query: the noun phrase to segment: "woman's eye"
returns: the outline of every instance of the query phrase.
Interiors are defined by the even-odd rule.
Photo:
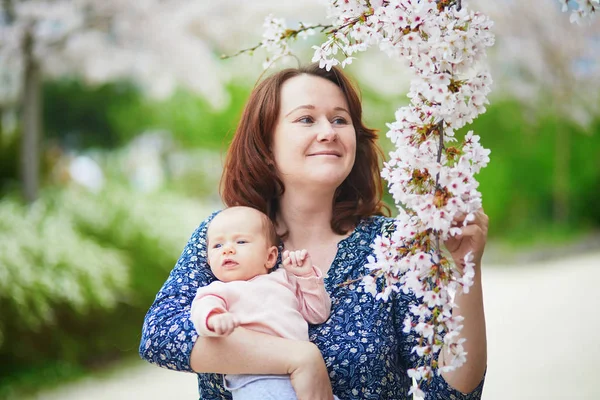
[[[297,122],[303,123],[307,123],[309,124],[314,122],[313,118],[308,116],[305,116],[298,119]]]
[[[333,121],[334,124],[343,125],[349,124],[348,123],[346,119],[342,117],[337,117],[339,118],[335,118]]]

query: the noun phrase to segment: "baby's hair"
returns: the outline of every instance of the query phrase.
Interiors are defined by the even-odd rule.
[[[279,238],[276,232],[275,226],[270,218],[263,212],[259,211],[261,214],[262,222],[265,235],[268,245],[273,246],[279,246]]]
[[[240,207],[243,208],[251,208],[260,213],[262,222],[263,232],[269,246],[279,246],[279,236],[277,235],[275,226],[271,219],[263,212],[252,207],[240,206],[233,206],[226,208],[221,212],[223,212],[232,208]],[[208,234],[207,236],[207,247],[208,245]]]

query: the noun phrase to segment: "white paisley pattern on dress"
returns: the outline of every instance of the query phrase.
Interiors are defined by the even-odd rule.
[[[370,245],[378,234],[393,227],[393,218],[374,216],[361,221],[352,233],[338,244],[338,252],[325,278],[325,286],[332,299],[331,317],[322,325],[309,325],[309,339],[320,348],[328,369],[334,393],[342,400],[390,400],[413,399],[407,394],[412,382],[405,372],[418,362],[418,356],[410,351],[415,344],[416,336],[402,332],[402,324],[410,304],[416,300],[413,296],[400,293],[383,302],[364,292],[358,283],[345,286],[344,282],[360,278],[368,272],[365,268],[367,256],[373,253]],[[209,223],[218,211],[204,220],[192,235],[181,256],[145,317],[139,353],[143,359],[163,367],[175,370],[193,372],[190,367],[190,355],[197,336],[189,317],[191,304],[198,287],[207,285],[216,279],[206,263],[206,231]],[[430,383],[421,385],[427,399],[450,400],[473,400],[481,398],[484,380],[468,395],[451,388],[441,376],[436,376]],[[199,393],[200,399],[231,400],[231,394],[223,388],[221,374],[198,374]]]

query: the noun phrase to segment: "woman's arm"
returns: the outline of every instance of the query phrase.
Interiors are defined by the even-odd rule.
[[[453,311],[453,315],[460,315],[465,318],[462,322],[463,326],[460,337],[467,340],[463,344],[464,349],[468,355],[466,361],[461,367],[449,372],[442,372],[442,376],[451,386],[464,393],[470,392],[476,388],[482,380],[486,369],[487,361],[487,352],[486,329],[484,311],[480,269],[477,269],[473,285],[470,289],[468,294],[457,293],[455,303],[459,306]],[[450,354],[445,352],[440,352],[440,366],[449,365]]]
[[[193,370],[200,373],[209,372],[239,374],[267,374],[290,375],[294,389],[299,400],[331,400],[333,397],[331,385],[326,367],[319,349],[310,342],[285,339],[253,331],[239,327],[228,337],[199,337],[192,351],[191,364]]]
[[[448,240],[445,244],[457,265],[461,265],[464,261],[464,257],[470,252],[473,258],[475,273],[473,284],[467,295],[459,291],[456,295],[455,302],[458,306],[452,313],[464,317],[463,326],[460,337],[466,339],[463,346],[468,355],[465,363],[459,368],[453,371],[441,373],[445,380],[453,387],[463,392],[469,392],[476,388],[482,380],[486,369],[487,361],[487,345],[481,274],[481,262],[487,238],[488,224],[488,217],[482,210],[475,214],[475,219],[462,229],[462,234]],[[447,365],[450,355],[444,351],[440,355],[440,365]]]
[[[487,358],[486,336],[481,279],[481,259],[487,236],[487,216],[482,212],[477,218],[467,229],[463,229],[463,234],[444,244],[451,252],[455,262],[459,263],[469,251],[473,252],[475,267],[475,275],[473,284],[468,294],[457,293],[455,301],[460,307],[454,310],[454,315],[461,315],[466,319],[462,322],[464,326],[460,336],[467,339],[463,346],[468,353],[466,363],[460,368],[451,372],[445,372],[439,375],[435,372],[431,381],[422,382],[421,389],[426,393],[428,398],[453,398],[459,400],[476,400],[481,399],[483,388]],[[412,349],[418,344],[419,337],[414,332],[404,333],[402,325],[405,318],[410,312],[411,305],[419,305],[420,303],[412,292],[405,294],[401,292],[394,296],[396,304],[395,329],[401,337],[400,344],[400,357],[405,363],[405,368],[415,368],[421,364],[422,360]],[[395,228],[393,221],[383,225],[382,234],[391,234]],[[439,359],[440,365],[444,365],[444,356],[442,352]]]
[[[145,317],[139,351],[142,358],[150,362],[169,369],[192,372],[273,374],[290,374],[299,399],[331,400],[333,397],[326,367],[318,348],[312,343],[289,340],[238,328],[230,336],[220,338],[198,337],[190,318],[190,308],[198,287],[207,285],[215,280],[206,262],[206,230],[215,213],[200,224],[192,235],[181,256]]]

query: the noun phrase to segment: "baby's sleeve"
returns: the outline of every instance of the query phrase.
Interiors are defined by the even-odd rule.
[[[313,266],[313,274],[308,276],[295,276],[288,273],[288,279],[295,282],[296,286],[296,296],[299,302],[300,312],[307,322],[314,324],[324,323],[329,317],[331,309],[331,300],[324,286],[323,276],[321,272],[318,268]]]
[[[221,336],[208,328],[207,323],[208,317],[214,313],[224,313],[228,311],[228,308],[226,298],[227,298],[225,290],[226,286],[223,282],[214,282],[207,286],[199,288],[191,306],[191,314],[190,318],[196,330],[200,336]]]

